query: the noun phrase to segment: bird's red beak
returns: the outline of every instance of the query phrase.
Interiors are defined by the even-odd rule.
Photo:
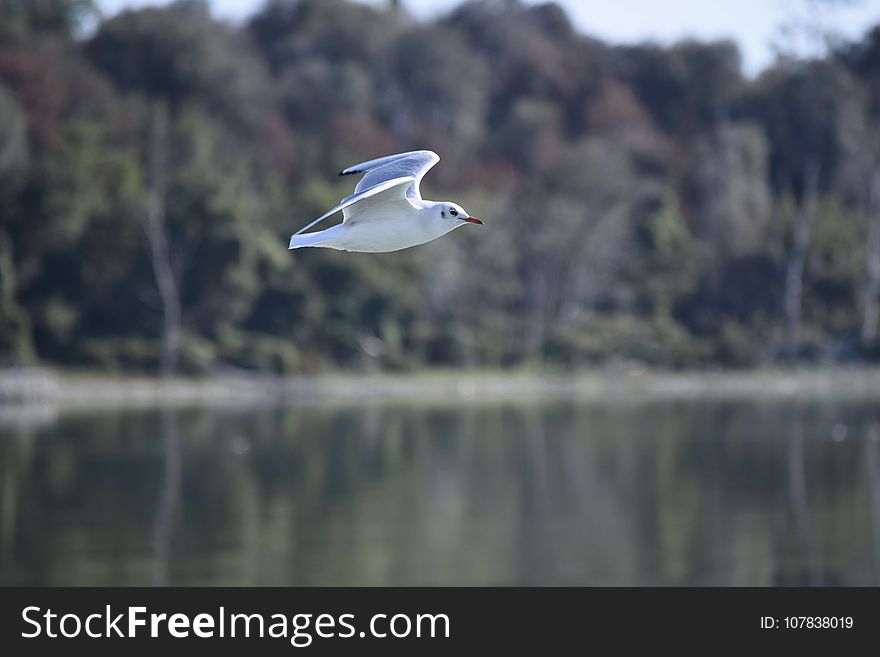
[[[464,219],[467,222],[473,223],[475,224],[484,225],[484,223],[481,219],[474,217],[468,217]]]

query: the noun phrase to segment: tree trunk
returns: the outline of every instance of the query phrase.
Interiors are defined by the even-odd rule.
[[[796,356],[798,350],[802,317],[803,281],[806,259],[810,244],[813,226],[817,217],[819,165],[814,158],[809,158],[805,166],[802,196],[796,218],[792,246],[787,259],[785,272],[783,307],[784,332],[782,353],[787,360]]]
[[[878,317],[880,317],[880,298],[880,242],[880,163],[873,171],[867,207],[867,222],[868,228],[866,261],[867,277],[864,293],[863,306],[863,317],[861,329],[861,342],[864,347],[871,347],[876,340],[878,331]]]
[[[721,269],[727,255],[726,250],[728,246],[724,238],[725,232],[722,228],[723,224],[729,224],[733,220],[731,208],[732,199],[730,187],[733,183],[733,158],[729,126],[717,116],[711,138],[716,158],[715,166],[710,168],[711,180],[711,192],[717,204],[709,207],[706,235],[704,241],[709,252],[706,276],[708,293],[713,304],[717,303],[721,291]]]
[[[174,373],[178,364],[181,327],[181,311],[178,286],[171,260],[165,219],[167,182],[166,173],[168,162],[167,152],[168,128],[167,108],[158,104],[153,112],[150,150],[149,183],[146,202],[146,230],[153,271],[161,300],[163,317],[162,340],[162,349],[160,363],[161,376],[168,376]]]

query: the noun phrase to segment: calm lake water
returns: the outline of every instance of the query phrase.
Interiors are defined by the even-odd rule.
[[[226,408],[0,413],[0,585],[880,585],[880,403],[827,401],[792,402],[660,401],[618,404],[560,402],[416,407],[387,405],[322,408]]]

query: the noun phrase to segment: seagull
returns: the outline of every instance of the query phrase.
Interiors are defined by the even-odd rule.
[[[353,252],[391,252],[419,245],[433,240],[467,223],[483,225],[481,220],[468,214],[462,207],[452,202],[423,200],[420,195],[419,184],[424,174],[440,160],[437,154],[426,149],[382,157],[354,165],[339,172],[340,176],[366,174],[357,184],[353,194],[343,199],[340,203],[293,235],[288,248],[321,247]],[[304,233],[314,225],[340,211],[344,214],[342,223],[321,231]]]

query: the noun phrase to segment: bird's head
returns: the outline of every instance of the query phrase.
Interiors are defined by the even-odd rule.
[[[483,221],[478,218],[471,216],[460,206],[454,203],[448,202],[441,202],[436,204],[435,209],[441,220],[445,222],[450,222],[454,225],[459,225],[465,223],[471,223],[483,225]]]

